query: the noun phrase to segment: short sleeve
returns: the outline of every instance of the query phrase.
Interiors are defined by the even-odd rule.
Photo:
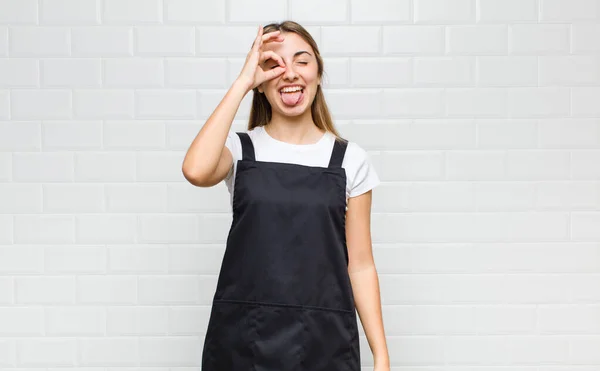
[[[344,160],[344,163],[348,162],[345,167],[350,178],[349,181],[348,197],[354,197],[363,194],[374,188],[381,183],[378,175],[371,161],[367,152],[355,143],[350,142],[347,148],[347,152],[346,156],[348,161]]]
[[[232,155],[233,160],[233,164],[225,178],[225,181],[228,182],[230,181],[235,170],[235,166],[238,159],[241,159],[241,143],[239,137],[235,131],[230,130],[225,143],[225,147],[228,148]]]

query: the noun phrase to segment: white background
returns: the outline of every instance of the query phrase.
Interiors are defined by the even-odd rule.
[[[374,191],[372,226],[374,251],[381,284],[384,316],[393,370],[471,370],[598,371],[600,359],[600,0],[226,0],[0,0],[0,368],[119,370],[199,370],[205,328],[231,217],[225,184],[199,189],[185,182],[180,168],[187,147],[239,73],[260,24],[292,18],[305,26],[314,36],[325,59],[325,95],[340,133],[367,149],[383,183]],[[232,130],[245,130],[251,97],[249,93],[238,112]],[[365,336],[360,334],[364,370],[372,370],[372,360]]]

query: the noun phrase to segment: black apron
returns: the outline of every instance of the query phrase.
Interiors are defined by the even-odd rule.
[[[359,336],[353,295],[348,272],[348,259],[345,230],[346,206],[346,172],[341,167],[348,141],[335,140],[328,167],[307,166],[298,164],[256,161],[252,141],[247,133],[238,132],[242,145],[243,158],[237,162],[233,199],[233,218],[219,275],[202,352],[202,371],[360,371]]]

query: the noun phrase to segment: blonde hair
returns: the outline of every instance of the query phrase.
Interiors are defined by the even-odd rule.
[[[263,34],[279,30],[283,33],[288,32],[296,33],[310,45],[314,52],[318,67],[318,77],[321,82],[324,71],[324,64],[317,45],[315,41],[308,31],[301,25],[291,20],[287,20],[280,23],[272,23],[263,27]],[[330,132],[335,135],[337,139],[342,139],[335,127],[332,119],[320,84],[319,83],[314,99],[310,108],[313,120],[318,128]],[[256,127],[266,125],[271,120],[272,114],[272,108],[265,95],[260,93],[256,86],[253,90],[253,95],[248,124],[248,131]]]

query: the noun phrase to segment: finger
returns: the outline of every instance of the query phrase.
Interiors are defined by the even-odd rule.
[[[280,36],[280,30],[275,30],[277,31],[272,31],[262,35],[262,40],[265,41],[274,37],[276,37]]]
[[[259,28],[257,36],[253,42],[252,47],[252,49],[256,50],[257,49],[261,46],[262,43],[263,29],[262,25],[259,25]]]
[[[262,63],[268,60],[268,59],[272,59],[276,61],[281,67],[285,67],[285,63],[284,63],[282,58],[279,55],[272,51],[268,50],[261,53],[259,60],[259,63]]]
[[[265,72],[265,78],[268,80],[270,80],[280,75],[284,72],[285,72],[285,68],[283,67],[278,67],[273,69],[272,69]]]

